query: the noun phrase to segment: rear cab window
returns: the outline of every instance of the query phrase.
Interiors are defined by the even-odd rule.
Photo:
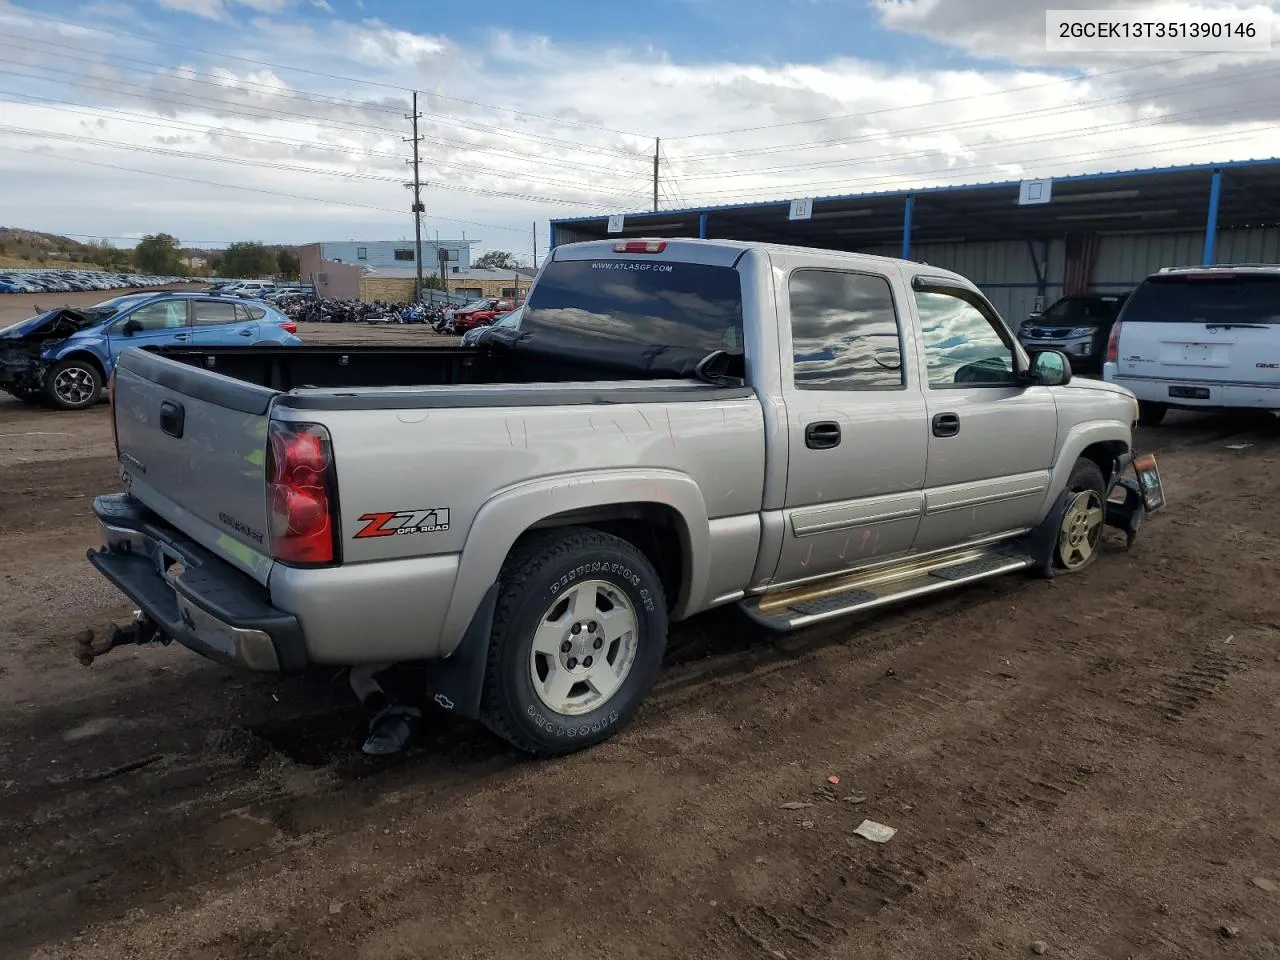
[[[667,347],[707,354],[717,351],[743,355],[742,291],[740,274],[733,267],[651,258],[602,257],[598,259],[554,261],[545,266],[524,307],[519,329],[525,333],[540,335],[550,342],[569,340],[580,346],[615,349]]]
[[[798,390],[858,390],[899,389],[905,386],[900,328],[889,281],[883,276],[818,268],[800,268],[791,274],[788,285],[792,337],[793,381]]]
[[[1280,324],[1280,272],[1255,272],[1205,271],[1182,273],[1158,274],[1148,278],[1131,294],[1124,306],[1120,319],[1125,323],[1159,322],[1225,324],[1237,323]]]

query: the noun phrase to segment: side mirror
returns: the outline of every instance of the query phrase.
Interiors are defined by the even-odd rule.
[[[1062,386],[1068,384],[1072,377],[1070,361],[1064,353],[1054,350],[1046,350],[1035,353],[1032,358],[1028,378],[1031,384],[1045,386]]]
[[[131,336],[143,329],[141,322],[130,317],[125,323],[122,328],[123,335]]]

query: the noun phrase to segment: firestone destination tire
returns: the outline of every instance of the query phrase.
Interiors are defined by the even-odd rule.
[[[665,647],[668,622],[665,594],[658,574],[642,552],[626,540],[593,529],[569,526],[537,535],[512,552],[502,570],[480,717],[491,730],[525,752],[544,757],[571,753],[607,740],[633,718],[658,674]]]

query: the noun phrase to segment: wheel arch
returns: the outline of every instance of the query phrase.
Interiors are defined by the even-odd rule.
[[[106,365],[101,358],[91,351],[81,347],[77,347],[58,355],[47,364],[49,368],[70,360],[86,361],[93,366],[102,378],[104,386],[109,372]]]
[[[1043,520],[1058,501],[1066,486],[1077,459],[1085,458],[1097,463],[1107,481],[1114,477],[1119,459],[1132,450],[1132,428],[1120,420],[1101,420],[1077,425],[1068,432],[1061,445],[1055,462],[1052,468],[1049,488],[1039,520]]]
[[[679,619],[703,600],[709,573],[709,525],[705,503],[697,483],[686,474],[670,470],[616,471],[546,478],[517,485],[498,492],[481,507],[472,524],[459,559],[458,572],[443,629],[442,650],[451,650],[462,638],[487,591],[497,581],[503,563],[521,539],[558,526],[586,526],[604,530],[631,542],[649,558],[663,579],[672,619]]]

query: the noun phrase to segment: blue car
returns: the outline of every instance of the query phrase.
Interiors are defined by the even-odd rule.
[[[133,347],[182,346],[200,347],[301,345],[294,322],[267,303],[179,293],[141,293],[117,297],[88,308],[57,308],[0,330],[0,388],[27,402],[47,402],[60,409],[85,409],[97,404],[121,351]]]

